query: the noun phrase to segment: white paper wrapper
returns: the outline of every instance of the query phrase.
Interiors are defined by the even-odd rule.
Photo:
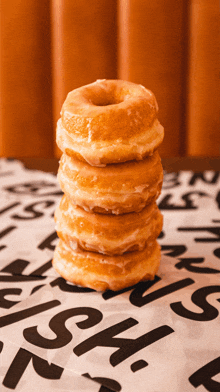
[[[3,364],[1,372],[2,390],[31,391],[42,389],[46,391],[134,391],[165,392],[220,391],[220,331],[219,327],[220,289],[220,175],[211,171],[203,173],[184,172],[165,174],[162,194],[158,200],[158,204],[164,216],[164,227],[159,239],[162,249],[161,266],[153,282],[143,282],[117,293],[109,292],[101,293],[78,287],[64,281],[51,267],[51,260],[57,239],[54,226],[53,212],[62,195],[54,175],[25,170],[19,162],[1,160],[1,191],[0,268],[0,298],[1,314],[0,321],[1,359]]]

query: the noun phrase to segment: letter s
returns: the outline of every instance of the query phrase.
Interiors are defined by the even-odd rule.
[[[178,315],[185,318],[198,321],[210,321],[214,319],[218,316],[219,313],[217,309],[206,301],[206,297],[211,294],[214,293],[220,292],[220,285],[213,285],[215,286],[211,286],[203,287],[197,290],[192,294],[191,299],[194,304],[200,307],[203,311],[202,313],[196,313],[189,310],[184,307],[181,302],[177,302],[170,304],[171,309]],[[220,302],[220,298],[216,301]]]

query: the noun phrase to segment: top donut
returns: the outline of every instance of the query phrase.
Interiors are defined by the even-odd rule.
[[[57,124],[57,143],[60,149],[66,154],[87,162],[91,165],[96,166],[105,166],[106,164],[122,162],[133,160],[140,160],[153,153],[162,142],[164,135],[164,130],[157,118],[158,106],[154,94],[142,86],[134,83],[120,80],[97,80],[97,81],[72,91],[68,94],[61,111],[61,117]]]

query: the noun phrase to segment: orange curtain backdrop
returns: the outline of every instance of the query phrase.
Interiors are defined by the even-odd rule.
[[[51,49],[50,20],[50,10],[48,0],[42,0],[38,1],[34,0],[23,1],[17,0],[0,0],[0,15],[1,19],[0,30],[0,138],[0,155],[8,157],[24,157],[35,156],[52,157],[54,153],[52,140],[53,136],[52,107],[52,89],[51,66],[51,58],[50,53]]]
[[[45,0],[36,1],[0,0],[1,23],[0,44],[0,155],[10,157],[46,157],[59,156],[60,152],[55,144],[55,129],[63,101],[70,90],[102,78],[120,78],[142,84],[149,88],[155,93],[159,106],[159,118],[165,129],[165,139],[160,149],[161,157],[190,155],[211,156],[220,156],[219,79],[219,9],[218,0],[169,0],[165,2],[161,0]]]
[[[190,8],[190,32],[189,55],[190,59],[189,66],[188,107],[188,154],[194,156],[200,156],[204,155],[211,156],[220,156],[220,13],[219,0],[192,0]]]

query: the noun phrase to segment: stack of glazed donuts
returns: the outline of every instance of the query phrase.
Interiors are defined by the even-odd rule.
[[[93,83],[74,90],[68,94],[61,111],[61,116],[57,125],[57,144],[63,153],[58,172],[58,179],[64,195],[55,213],[56,229],[60,240],[54,252],[53,265],[57,272],[68,281],[100,291],[122,289],[143,280],[153,280],[160,263],[160,248],[156,240],[162,230],[163,218],[155,202],[161,191],[163,176],[163,170],[160,157],[157,150],[163,139],[164,131],[157,118],[158,107],[154,94],[140,85],[120,80],[99,80]]]

